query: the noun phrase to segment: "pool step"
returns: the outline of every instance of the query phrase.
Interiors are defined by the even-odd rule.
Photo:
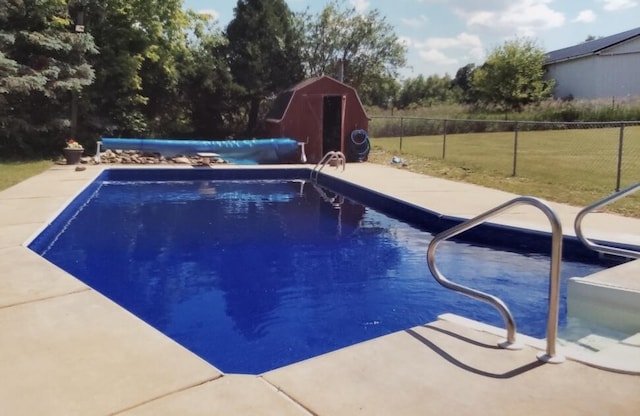
[[[576,341],[577,345],[582,348],[595,353],[599,352],[607,348],[617,344],[620,341],[617,339],[603,336],[595,334],[590,334]]]
[[[559,352],[570,360],[581,362],[590,366],[618,373],[640,375],[640,332],[631,335],[595,326],[591,323],[585,322],[578,319],[571,319],[567,326],[559,336],[558,342]],[[451,313],[439,315],[438,320],[446,321],[482,332],[487,332],[502,337],[505,333],[504,329],[459,316]],[[546,344],[545,340],[531,337],[518,333],[518,340],[541,351],[545,349]]]
[[[611,338],[591,334],[582,338],[576,342],[563,345],[563,349],[568,357],[592,366],[612,371],[630,374],[640,374],[640,332],[618,341]]]
[[[640,260],[636,260],[594,274],[584,278],[571,278],[568,283],[567,290],[567,317],[576,318],[607,328],[629,334],[633,334],[640,331]]]

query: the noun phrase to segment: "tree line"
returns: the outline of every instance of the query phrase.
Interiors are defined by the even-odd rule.
[[[284,0],[238,0],[232,21],[223,29],[209,16],[184,9],[181,0],[0,0],[0,157],[37,157],[55,155],[70,137],[89,147],[100,137],[125,137],[220,138],[259,135],[261,119],[278,93],[309,77],[342,74],[344,82],[356,88],[363,103],[370,106],[404,108],[449,101],[514,109],[548,96],[552,85],[542,80],[543,53],[531,40],[510,41],[494,51],[482,66],[468,65],[459,69],[455,77],[421,76],[399,82],[399,70],[406,65],[406,50],[391,26],[377,9],[362,15],[334,0],[317,13],[292,13]]]

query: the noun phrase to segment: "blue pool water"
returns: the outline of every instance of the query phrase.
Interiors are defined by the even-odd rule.
[[[326,189],[296,180],[256,180],[249,181],[196,179],[175,181],[99,181],[33,242],[31,248],[225,372],[257,374],[372,338],[433,321],[440,313],[451,312],[503,327],[502,318],[492,307],[441,287],[433,279],[426,265],[425,252],[432,235]],[[438,268],[453,280],[502,297],[515,315],[519,332],[544,338],[550,259],[540,254],[507,252],[460,242],[444,242],[438,252]],[[601,270],[601,266],[563,261],[562,298],[567,277],[582,276]],[[561,314],[564,320],[565,307],[562,301]]]

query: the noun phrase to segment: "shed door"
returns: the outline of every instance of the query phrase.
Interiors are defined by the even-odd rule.
[[[325,96],[323,99],[323,147],[322,151],[323,155],[330,151],[342,151],[342,132],[343,96]]]

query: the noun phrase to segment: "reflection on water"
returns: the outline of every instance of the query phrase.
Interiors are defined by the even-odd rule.
[[[47,246],[45,257],[95,288],[224,371],[258,373],[371,338],[431,321],[440,313],[457,311],[469,317],[500,325],[501,317],[490,307],[441,288],[433,280],[426,267],[425,252],[431,235],[366,207],[332,191],[301,181],[187,181],[183,182],[107,182],[102,185],[83,209],[51,237],[36,239],[31,247],[39,253]],[[459,276],[458,281],[504,296],[517,318],[524,316],[526,322],[518,327],[523,332],[539,336],[544,330],[546,292],[548,259],[449,242],[443,245],[439,267],[446,275]],[[564,269],[572,276],[592,272],[593,266]]]

